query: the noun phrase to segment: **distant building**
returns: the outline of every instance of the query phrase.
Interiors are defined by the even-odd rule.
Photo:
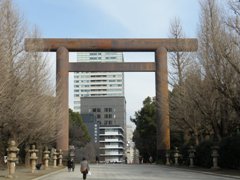
[[[81,114],[81,116],[83,120],[83,121],[87,127],[88,129],[88,131],[91,137],[91,141],[95,142],[93,143],[98,143],[99,141],[99,124],[94,115],[94,114],[89,113],[87,114]]]
[[[120,96],[124,96],[124,74],[121,72],[75,72],[74,75],[74,100],[73,105],[74,103],[73,111],[81,113],[81,97],[91,97]],[[123,57],[123,53],[119,52],[80,52],[78,53],[77,54],[77,62],[97,62],[101,63],[106,62],[122,62],[124,61]]]
[[[125,152],[125,148],[126,136],[125,132],[126,128],[126,106],[125,97],[81,97],[81,113],[90,113],[94,115],[99,123],[100,127],[99,138],[99,143],[100,151],[99,158],[101,162],[124,162]]]
[[[100,161],[105,162],[123,162],[125,155],[125,149],[126,135],[125,137],[126,129],[126,104],[124,96],[124,74],[121,72],[74,72],[74,105],[73,110],[82,114],[84,121],[87,125],[91,135],[94,139],[95,142],[100,142],[98,143],[99,149],[99,157]],[[96,62],[100,63],[115,62],[122,62],[124,61],[122,52],[79,52],[77,55],[77,62]],[[98,136],[96,138],[95,127],[95,122],[94,117],[99,127]]]
[[[127,163],[134,163],[134,149],[135,145],[133,141],[132,142],[133,134],[133,130],[132,126],[128,125],[127,127],[127,131],[126,135],[127,133],[126,138],[127,136],[126,141],[126,151],[125,151],[127,159]]]
[[[124,131],[122,127],[118,126],[114,125],[116,126],[104,126],[100,127],[100,137],[99,146],[100,154],[99,152],[100,162],[114,163],[115,162],[119,163],[120,162],[124,162],[124,152],[125,148],[124,135]]]

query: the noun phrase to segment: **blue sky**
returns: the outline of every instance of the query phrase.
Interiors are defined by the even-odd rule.
[[[13,0],[17,5],[20,11],[24,16],[28,23],[39,28],[42,37],[47,38],[164,38],[169,37],[169,26],[171,21],[176,17],[180,18],[186,37],[194,38],[197,37],[197,27],[199,19],[199,4],[198,0],[31,0]],[[125,93],[127,104],[127,120],[134,115],[134,112],[140,109],[142,105],[142,101],[148,96],[155,96],[155,77],[154,73],[125,73]],[[154,53],[124,53],[125,61],[154,61]],[[69,95],[69,104],[72,108],[73,92],[72,74],[70,74]],[[49,56],[52,62],[53,76],[55,65],[55,54]],[[70,56],[72,62],[76,60],[76,54],[72,53]]]

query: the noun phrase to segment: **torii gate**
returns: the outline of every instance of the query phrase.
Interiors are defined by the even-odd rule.
[[[57,61],[56,63],[57,83],[56,94],[61,104],[61,111],[63,115],[59,121],[61,125],[58,130],[62,132],[57,138],[57,148],[67,151],[69,147],[69,126],[68,103],[68,73],[71,72],[155,72],[156,94],[157,122],[157,159],[164,159],[166,151],[170,149],[170,136],[169,113],[168,86],[167,52],[182,51],[196,51],[198,47],[197,39],[60,39],[30,38],[25,40],[25,47],[26,51],[31,51],[32,44],[38,48],[34,48],[35,51],[48,52],[48,51],[55,52]],[[130,52],[155,52],[155,62],[129,62],[118,63],[120,62],[112,63],[69,63],[69,52],[80,52],[82,51],[107,51]]]

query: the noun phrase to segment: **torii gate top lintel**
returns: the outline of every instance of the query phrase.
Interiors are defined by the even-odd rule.
[[[25,47],[26,51],[31,51],[31,44],[40,44],[39,49],[34,48],[34,51],[48,51],[55,52],[60,47],[65,47],[68,51],[72,52],[91,51],[118,51],[123,52],[121,51],[132,52],[144,52],[153,51],[153,52],[162,47],[166,48],[167,52],[180,51],[196,51],[198,47],[198,43],[197,39],[188,38],[180,39],[168,39],[170,38],[162,39],[78,39],[56,38],[27,38],[25,41]]]

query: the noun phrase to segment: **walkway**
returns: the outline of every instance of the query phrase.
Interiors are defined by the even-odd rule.
[[[162,180],[205,180],[203,179],[212,180],[227,180],[240,179],[240,176],[231,176],[217,175],[214,173],[199,172],[172,167],[163,166],[157,165],[136,165],[114,164],[102,164],[98,165],[94,164],[95,165],[90,165],[92,175],[87,177],[88,180]],[[80,173],[79,169],[81,168],[77,165],[74,172],[67,172],[66,168],[52,175],[47,175],[43,177],[35,179],[36,180],[66,180],[64,179],[73,180],[81,179],[82,175]]]

